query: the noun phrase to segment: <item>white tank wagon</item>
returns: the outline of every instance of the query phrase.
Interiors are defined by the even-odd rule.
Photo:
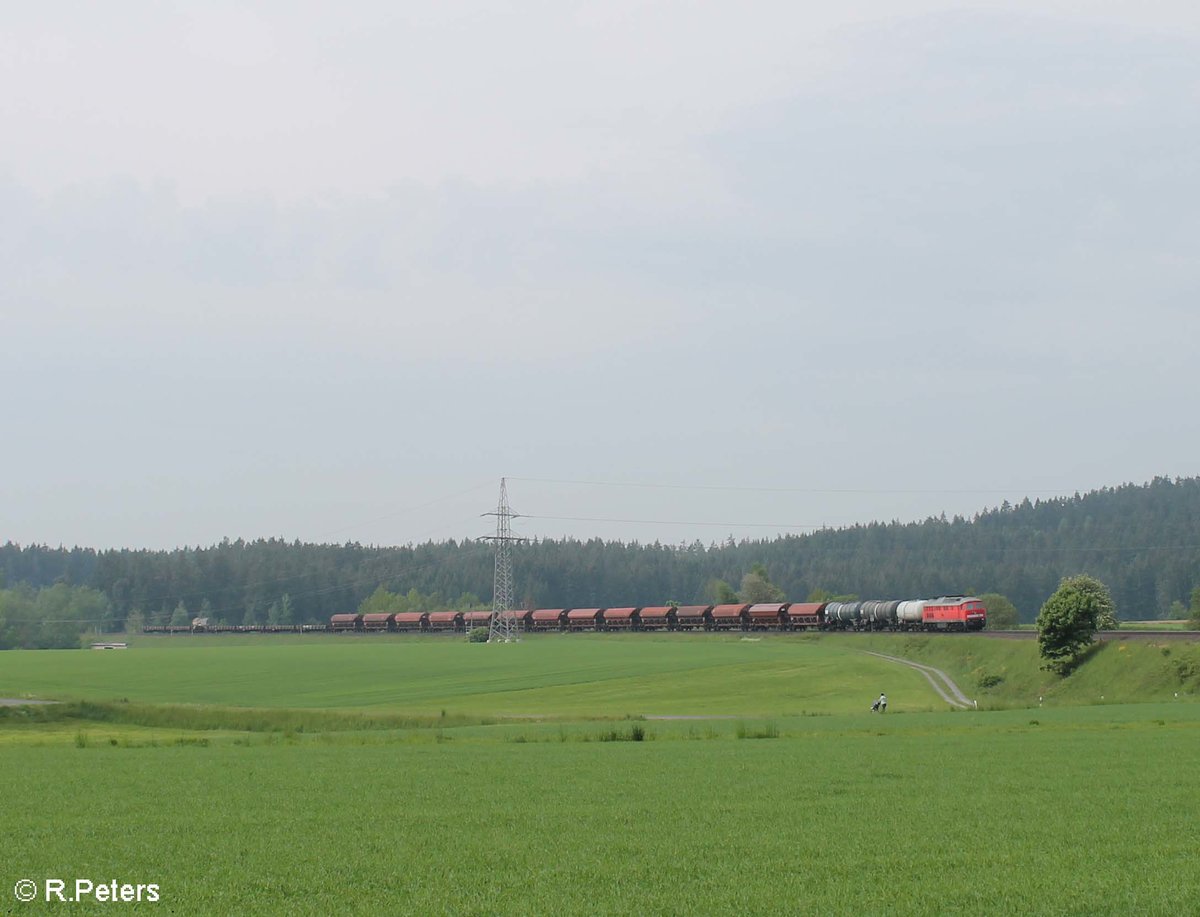
[[[918,629],[922,628],[924,608],[928,603],[924,600],[910,600],[900,602],[897,611],[897,624],[902,629]]]

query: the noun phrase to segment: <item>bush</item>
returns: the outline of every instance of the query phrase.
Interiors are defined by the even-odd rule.
[[[779,737],[779,730],[777,725],[773,722],[768,723],[760,728],[753,728],[749,727],[743,722],[739,722],[736,732],[737,739],[773,739]]]
[[[480,626],[473,628],[469,633],[468,638],[470,643],[487,643],[489,636],[489,628]]]
[[[978,688],[985,689],[996,687],[1004,682],[1004,677],[995,673],[981,672],[977,679]]]
[[[641,742],[645,740],[647,735],[645,727],[639,724],[633,724],[628,732],[623,732],[614,729],[603,732],[598,736],[599,741],[604,742],[623,742],[628,741],[637,742]]]
[[[1019,612],[1010,600],[1005,596],[994,593],[984,593],[979,596],[987,611],[987,625],[989,629],[1012,629],[1017,627],[1020,622]]]

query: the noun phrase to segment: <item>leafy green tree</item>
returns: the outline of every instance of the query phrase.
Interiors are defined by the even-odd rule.
[[[242,623],[245,626],[252,626],[262,623],[260,617],[258,601],[251,599],[246,602],[246,608]]]
[[[987,611],[987,627],[995,629],[1008,629],[1015,628],[1019,623],[1019,614],[1014,604],[1005,596],[995,593],[984,593],[979,596]]]
[[[12,641],[6,619],[8,600],[8,592],[0,587],[0,650],[9,649],[12,645]]]
[[[124,629],[126,634],[134,634],[141,633],[146,623],[144,613],[139,609],[135,608],[126,616]]]
[[[1076,665],[1084,649],[1092,642],[1100,620],[1115,616],[1115,607],[1108,589],[1103,583],[1088,575],[1077,575],[1063,580],[1057,590],[1042,606],[1037,619],[1039,651],[1044,661],[1043,668],[1065,675]]]
[[[858,601],[858,595],[853,593],[847,594],[835,594],[820,588],[815,588],[809,592],[808,597],[806,601],[819,603],[838,602],[851,602]]]
[[[1190,626],[1194,628],[1200,628],[1200,586],[1196,586],[1192,591],[1190,597],[1190,613],[1189,618]]]
[[[1106,602],[1102,604],[1097,619],[1097,630],[1115,630],[1120,628],[1120,622],[1116,614],[1115,604],[1107,587],[1103,587]]]
[[[739,604],[739,597],[736,591],[723,579],[711,579],[706,588],[706,596],[714,605],[731,604]]]
[[[81,633],[100,632],[110,626],[111,604],[104,594],[94,589],[59,583],[47,588],[35,589],[27,583],[19,583],[16,588],[0,591],[0,648],[20,647],[32,649],[53,648],[79,648]]]
[[[212,604],[207,597],[202,600],[198,614],[198,617],[209,619],[210,623],[215,623],[214,612]]]
[[[366,614],[373,613],[384,613],[389,614],[401,610],[403,598],[387,590],[383,585],[379,585],[374,592],[360,603],[357,609],[358,613]]]
[[[284,593],[278,601],[272,603],[268,610],[267,620],[269,624],[279,626],[293,624],[294,611],[289,594]]]
[[[176,606],[171,616],[170,623],[173,626],[181,626],[190,624],[191,618],[185,603],[181,600]]]
[[[753,565],[750,572],[744,575],[741,583],[740,598],[743,603],[757,604],[762,603],[776,603],[784,601],[785,592],[769,580],[766,566],[760,562]]]
[[[35,591],[28,584],[18,584],[16,588],[0,590],[0,621],[6,622],[0,629],[0,648],[5,649],[20,646],[32,646],[33,632]]]

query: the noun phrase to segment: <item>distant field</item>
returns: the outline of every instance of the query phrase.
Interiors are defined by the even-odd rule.
[[[893,710],[945,708],[920,673],[860,653],[855,646],[808,638],[745,640],[737,636],[567,635],[535,636],[511,646],[468,644],[461,639],[408,637],[395,639],[337,636],[222,638],[141,638],[125,651],[27,651],[6,653],[0,671],[0,696],[30,695],[53,698],[294,708],[358,708],[427,714],[593,716],[718,714],[755,716],[864,710],[881,690],[890,693]]]
[[[0,653],[0,695],[38,693],[73,701],[36,708],[0,708],[0,770],[5,788],[1,913],[18,878],[62,877],[161,885],[163,912],[265,914],[1177,914],[1193,912],[1199,896],[1200,786],[1190,776],[1200,735],[1200,709],[1188,687],[1195,645],[1106,644],[1069,680],[1048,683],[1030,642],[953,638],[548,635],[513,646],[481,646],[450,639],[262,638],[142,638],[130,650]],[[981,675],[1000,675],[981,705],[1032,708],[948,712],[919,673],[861,653],[863,649],[891,652],[948,669],[968,691]],[[1161,695],[1169,675],[1185,688],[1164,702],[1080,706],[1102,681],[1111,694]],[[887,715],[870,714],[866,706],[882,687],[893,701]],[[115,905],[75,905],[72,913],[103,913]],[[1032,689],[1045,691],[1044,707],[1022,701]],[[17,913],[54,910],[44,904],[23,905]]]
[[[534,634],[517,646],[482,646],[451,637],[385,636],[279,636],[137,637],[128,651],[7,651],[0,667],[0,696],[297,709],[356,709],[417,715],[597,717],[636,715],[788,716],[801,714],[855,712],[886,690],[893,712],[946,709],[920,673],[864,654],[868,649],[944,668],[981,707],[1037,706],[1039,702],[1065,704],[1153,702],[1200,695],[1200,642],[1113,641],[1096,644],[1086,662],[1067,680],[1042,671],[1035,642],[999,640],[969,635],[783,635],[742,638],[737,635],[618,635]]]

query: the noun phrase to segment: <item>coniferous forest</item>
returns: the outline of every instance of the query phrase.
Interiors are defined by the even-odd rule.
[[[1066,498],[1004,504],[968,518],[931,518],[919,523],[876,523],[771,539],[688,545],[540,539],[514,549],[515,578],[522,605],[550,607],[710,602],[740,585],[755,564],[761,564],[788,600],[801,601],[816,592],[864,597],[925,597],[948,593],[999,593],[1009,598],[1028,622],[1064,576],[1087,572],[1110,586],[1121,618],[1138,619],[1178,614],[1200,579],[1200,478],[1156,479],[1144,485],[1125,485]],[[58,591],[56,621],[87,620],[89,629],[120,630],[128,618],[154,623],[183,622],[196,614],[231,623],[320,622],[335,613],[354,610],[381,588],[429,609],[489,605],[494,567],[490,542],[452,541],[395,547],[240,539],[206,547],[169,550],[103,550],[8,544],[0,547],[0,628],[34,612],[40,592],[50,586],[87,587],[87,591]],[[9,633],[8,645],[31,645]]]

